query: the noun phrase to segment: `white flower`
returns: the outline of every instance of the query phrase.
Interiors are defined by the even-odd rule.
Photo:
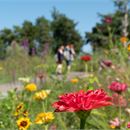
[[[24,82],[29,83],[30,81],[30,77],[19,77],[18,80]]]

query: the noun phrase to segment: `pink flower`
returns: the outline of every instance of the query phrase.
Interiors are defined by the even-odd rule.
[[[109,122],[111,127],[114,128],[120,128],[121,123],[118,117],[117,117],[113,120],[112,120]]]
[[[102,60],[102,63],[107,67],[111,67],[112,63],[110,60]]]
[[[101,60],[100,62],[100,66],[101,68],[99,69],[103,68],[104,68],[104,69],[109,67],[110,68],[111,67],[112,69],[113,66],[111,61],[109,60]]]
[[[92,58],[90,55],[84,55],[86,56],[81,56],[81,60],[85,61],[89,61],[93,59]]]
[[[115,81],[113,82],[112,82],[110,86],[108,86],[109,89],[118,93],[120,93],[126,90],[127,89],[127,85],[126,84]]]
[[[112,18],[110,17],[105,17],[104,22],[108,24],[111,24],[112,22]]]
[[[96,89],[98,90],[89,90],[86,92],[85,92],[82,90],[81,90],[77,92],[64,94],[64,95],[59,96],[59,101],[53,103],[53,107],[56,108],[55,112],[64,112],[66,111],[71,112],[86,111],[98,108],[105,106],[107,106],[112,105],[112,101],[111,103],[112,98],[108,96],[104,90],[100,89]]]
[[[127,128],[130,128],[130,122],[127,123]]]

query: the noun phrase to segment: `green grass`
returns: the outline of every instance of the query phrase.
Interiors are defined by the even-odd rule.
[[[110,49],[107,54],[104,50],[96,51],[92,56],[92,61],[88,63],[89,68],[87,73],[85,70],[85,63],[79,59],[81,58],[79,57],[76,58],[72,65],[72,71],[80,71],[84,72],[88,74],[93,74],[95,77],[87,77],[83,78],[83,79],[79,77],[79,83],[73,84],[65,78],[67,74],[66,72],[66,68],[64,67],[64,76],[62,80],[59,80],[55,75],[56,64],[54,56],[50,54],[44,59],[39,57],[30,57],[26,55],[13,55],[2,61],[0,61],[0,67],[4,67],[0,72],[0,84],[16,81],[18,81],[18,77],[24,77],[29,76],[33,79],[37,78],[36,77],[37,73],[42,72],[47,80],[42,84],[36,84],[41,89],[50,89],[51,93],[48,98],[40,102],[35,101],[32,97],[34,93],[29,93],[24,90],[18,92],[13,90],[8,93],[7,97],[3,97],[0,101],[0,129],[8,129],[7,126],[11,130],[17,129],[16,123],[15,123],[17,119],[11,114],[15,111],[16,107],[20,102],[24,102],[26,109],[28,109],[30,113],[30,117],[32,121],[34,121],[36,114],[43,111],[43,104],[46,103],[45,111],[55,111],[52,107],[52,103],[57,100],[58,96],[64,93],[77,91],[83,89],[87,91],[88,87],[95,89],[99,88],[103,88],[110,95],[114,94],[108,88],[112,81],[118,80],[118,81],[126,83],[129,87],[130,81],[129,79],[130,75],[130,65],[128,59],[128,51],[123,48],[118,49],[117,53]],[[118,107],[112,106],[94,110],[93,110],[91,114],[86,123],[86,128],[93,129],[102,130],[100,129],[107,130],[111,129],[108,122],[118,116]],[[56,125],[58,129],[79,129],[79,119],[77,118],[75,113],[55,113],[55,120],[48,126]],[[130,99],[130,92],[128,88],[128,91],[124,92],[123,95],[127,102],[127,106],[122,108],[122,120],[124,120],[121,126],[121,130],[126,129],[126,125],[129,120],[129,115],[125,112],[125,108],[129,108],[130,104],[128,99]],[[99,73],[99,61],[102,59],[110,59],[115,67],[114,69],[110,68],[102,69]],[[34,125],[28,130],[41,129],[41,126]]]

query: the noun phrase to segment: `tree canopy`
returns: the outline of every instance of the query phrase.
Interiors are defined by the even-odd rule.
[[[61,45],[66,45],[67,43],[71,43],[75,45],[76,49],[76,51],[79,51],[83,43],[82,38],[79,33],[76,29],[77,23],[63,14],[58,12],[55,8],[52,12],[52,21],[51,21],[47,19],[43,16],[37,18],[34,23],[28,20],[25,20],[21,26],[14,26],[13,29],[5,28],[0,31],[0,50],[3,50],[2,55],[5,54],[5,50],[6,46],[9,46],[15,39],[19,45],[23,46],[28,49],[29,54],[32,55],[32,51],[33,51],[38,54],[41,54],[45,49],[48,43],[49,49],[50,50],[53,52]]]
[[[116,43],[122,36],[126,36],[126,34],[128,38],[130,35],[130,24],[129,26],[128,21],[130,21],[130,10],[127,9],[127,5],[129,1],[127,0],[114,0],[114,3],[117,8],[116,12],[112,14],[108,14],[104,15],[99,14],[100,19],[101,18],[100,22],[96,23],[97,24],[93,27],[91,32],[86,32],[85,38],[86,36],[86,42],[91,44],[94,50],[97,48],[110,48],[110,44],[116,44]]]
[[[82,38],[81,37],[79,33],[76,29],[77,23],[76,23],[71,19],[70,19],[66,16],[65,15],[60,13],[54,9],[53,14],[52,12],[52,16],[53,20],[51,26],[52,24],[52,29],[54,41],[53,45],[52,45],[54,49],[55,50],[58,46],[63,45],[68,45],[66,44],[70,43],[74,44],[77,51],[79,51],[81,47],[83,44]]]

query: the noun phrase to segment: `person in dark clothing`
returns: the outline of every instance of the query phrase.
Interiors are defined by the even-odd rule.
[[[64,50],[64,46],[60,46],[57,52],[56,57],[57,66],[56,71],[57,74],[62,74],[62,69],[63,65],[61,64],[63,64],[64,56],[63,52]]]

